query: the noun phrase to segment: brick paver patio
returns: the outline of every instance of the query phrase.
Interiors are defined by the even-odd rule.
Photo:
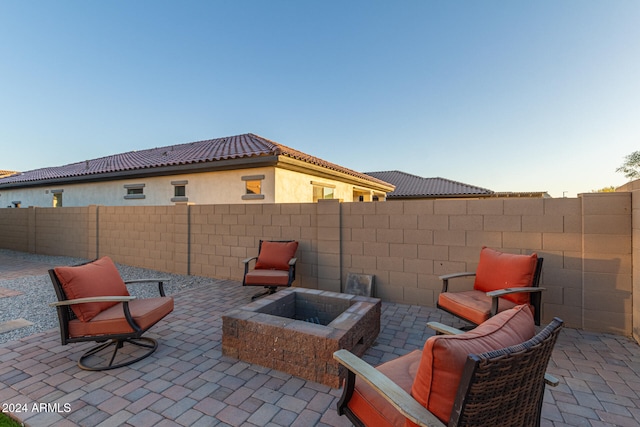
[[[159,348],[152,356],[131,366],[110,371],[96,372],[81,371],[75,363],[88,344],[61,346],[57,329],[0,345],[0,405],[19,405],[22,411],[14,415],[30,426],[294,426],[351,426],[345,418],[337,415],[335,406],[341,391],[276,371],[223,356],[221,352],[221,316],[228,310],[248,302],[254,289],[245,290],[237,281],[212,280],[210,285],[188,290],[175,295],[175,311],[149,331],[148,335],[159,340]],[[560,386],[546,391],[542,425],[547,426],[640,426],[640,345],[625,337],[564,329],[555,350],[548,371],[560,379]],[[451,317],[431,308],[383,302],[381,332],[374,346],[367,351],[365,359],[374,365],[422,346],[432,332],[425,327],[426,322],[433,320],[455,325]],[[15,274],[11,259],[0,256],[0,280],[4,279],[5,268]],[[30,274],[43,274],[35,265],[28,265]]]

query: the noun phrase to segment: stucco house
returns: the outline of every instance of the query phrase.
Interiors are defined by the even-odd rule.
[[[40,207],[104,205],[110,206],[131,205],[169,205],[179,203],[202,204],[275,203],[301,203],[333,198],[347,202],[360,201],[386,200],[386,193],[393,191],[394,186],[382,180],[315,157],[254,134],[240,135],[117,154],[56,167],[51,167],[13,174],[0,178],[0,207]]]

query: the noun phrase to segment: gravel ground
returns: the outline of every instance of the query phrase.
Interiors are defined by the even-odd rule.
[[[49,306],[49,303],[57,301],[54,289],[48,274],[43,275],[23,277],[16,279],[0,280],[0,287],[23,292],[23,295],[0,298],[0,322],[22,318],[33,323],[33,325],[0,334],[0,343],[16,340],[26,336],[52,329],[58,329],[58,320],[56,309]],[[164,285],[166,295],[171,295],[186,289],[207,285],[216,280],[203,277],[177,275],[118,264],[115,264],[124,280],[148,278],[168,278]],[[88,261],[80,258],[37,255],[0,249],[0,254],[58,266],[79,264]],[[142,283],[129,286],[129,292],[133,295],[140,297],[158,296],[158,289],[156,284],[151,283],[147,284]]]

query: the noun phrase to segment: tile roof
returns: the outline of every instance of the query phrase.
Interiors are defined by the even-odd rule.
[[[30,183],[61,179],[94,177],[105,174],[123,173],[129,171],[149,170],[153,168],[184,166],[208,163],[224,160],[254,158],[264,156],[284,156],[389,187],[388,183],[376,178],[326,161],[254,134],[249,133],[235,136],[213,139],[116,154],[61,166],[43,168],[20,173],[8,177],[0,178],[0,186],[24,183]]]
[[[495,194],[492,190],[462,183],[442,178],[426,178],[395,170],[396,171],[367,172],[367,174],[374,177],[390,183],[396,186],[394,191],[387,194],[387,199],[402,198],[436,197],[467,196],[485,196]]]
[[[17,173],[16,171],[2,170],[0,170],[0,177],[9,176]]]

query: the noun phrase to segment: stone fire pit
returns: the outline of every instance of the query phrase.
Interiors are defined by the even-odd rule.
[[[380,330],[381,303],[379,299],[331,292],[298,288],[288,288],[226,313],[223,317],[223,330],[222,349],[224,355],[284,372],[336,388],[340,386],[341,375],[338,364],[331,355],[339,349],[347,349],[360,357],[372,345]]]

